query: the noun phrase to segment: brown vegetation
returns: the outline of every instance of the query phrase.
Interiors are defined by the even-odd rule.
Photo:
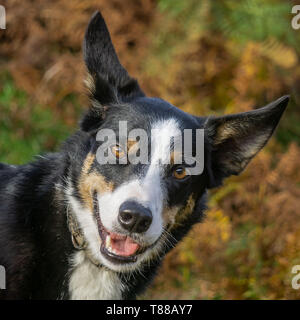
[[[213,19],[212,5],[207,1],[203,1],[207,6],[196,5],[191,14],[186,7],[177,17],[161,11],[154,0],[135,1],[105,0],[72,1],[62,0],[47,1],[37,0],[23,2],[12,0],[6,2],[8,30],[0,33],[0,71],[9,70],[17,87],[27,92],[31,97],[31,103],[40,104],[54,113],[63,121],[74,126],[79,113],[74,111],[74,104],[84,106],[87,102],[83,92],[84,65],[82,61],[81,46],[84,30],[93,11],[100,9],[106,19],[121,61],[132,74],[139,79],[146,92],[160,96],[187,111],[196,114],[228,113],[244,111],[269,102],[286,93],[292,93],[292,102],[276,136],[251,164],[241,176],[229,179],[222,188],[212,191],[206,220],[203,224],[196,226],[181,244],[169,254],[155,283],[144,297],[151,298],[215,299],[272,298],[276,299],[299,298],[299,292],[291,288],[291,267],[300,262],[300,173],[299,124],[300,115],[296,107],[300,100],[300,84],[299,48],[271,36],[260,41],[252,39],[239,43],[225,32],[210,27],[203,22]],[[23,117],[11,113],[11,117]],[[199,20],[203,27],[198,29]],[[277,0],[278,5],[284,2]],[[30,116],[25,112],[24,117]]]

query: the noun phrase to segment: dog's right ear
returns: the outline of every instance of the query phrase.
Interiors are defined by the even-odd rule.
[[[116,104],[122,102],[127,102],[136,97],[145,96],[143,92],[140,88],[137,81],[131,77],[125,69],[120,63],[114,48],[105,22],[100,12],[98,10],[92,17],[87,28],[83,44],[83,51],[85,63],[89,73],[88,78],[86,82],[90,92],[92,104],[90,111],[83,119],[81,123],[81,128],[85,131],[93,130],[96,124],[100,122],[101,118],[109,104]]]

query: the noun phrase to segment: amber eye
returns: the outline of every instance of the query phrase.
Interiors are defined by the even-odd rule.
[[[183,167],[179,167],[177,168],[173,171],[173,175],[176,179],[180,180],[184,179],[187,175],[187,170]]]
[[[118,145],[115,145],[111,147],[112,152],[116,157],[116,158],[120,159],[124,157],[125,153],[122,147]]]

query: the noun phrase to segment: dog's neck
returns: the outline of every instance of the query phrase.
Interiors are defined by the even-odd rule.
[[[75,253],[72,262],[73,267],[69,283],[69,297],[73,300],[97,300],[101,299],[108,300],[119,300],[123,298],[124,285],[117,273],[106,268],[97,266],[87,257],[85,251],[82,250]]]
[[[72,259],[72,267],[71,276],[69,282],[69,296],[71,300],[118,300],[122,299],[122,293],[124,286],[122,282],[116,273],[106,268],[93,258],[88,249],[87,243],[83,233],[80,228],[75,216],[69,209],[67,215],[68,225],[74,249],[77,250]]]

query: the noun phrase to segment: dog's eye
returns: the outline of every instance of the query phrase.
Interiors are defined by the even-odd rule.
[[[115,145],[111,147],[112,154],[113,153],[116,157],[116,158],[120,159],[124,157],[125,153],[122,147],[118,145]]]
[[[188,173],[186,169],[187,168],[181,167],[177,167],[177,168],[173,170],[173,177],[174,177],[179,180],[181,180],[187,177]]]

